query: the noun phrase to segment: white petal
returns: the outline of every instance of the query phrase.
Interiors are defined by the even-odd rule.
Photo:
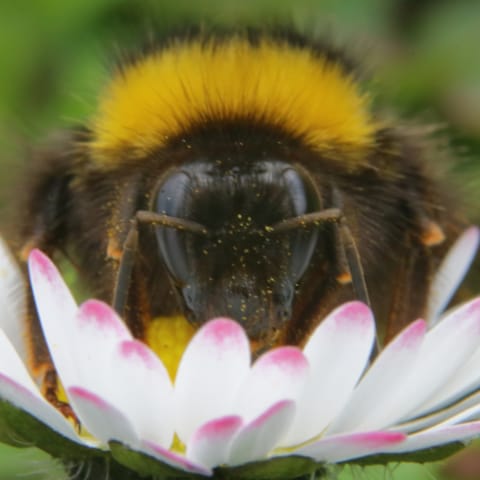
[[[17,352],[3,331],[0,329],[0,397],[8,401],[14,405],[28,412],[44,423],[48,425],[54,430],[72,440],[82,443],[67,420],[50,404],[42,397],[36,386],[25,367]]]
[[[72,386],[67,389],[67,393],[74,411],[81,422],[89,432],[102,442],[106,444],[111,440],[116,440],[134,448],[139,446],[140,442],[136,431],[130,422],[120,411],[96,394],[80,387]]]
[[[165,368],[158,358],[142,343],[132,340],[131,334],[117,315],[108,305],[95,300],[91,300],[84,303],[78,311],[72,327],[75,344],[68,347],[68,353],[75,368],[65,376],[60,368],[59,372],[68,394],[71,384],[93,392],[117,410],[133,424],[138,435],[144,439],[168,447],[172,441],[174,425],[173,398],[173,388]]]
[[[73,376],[66,377],[60,365],[55,362],[63,383],[65,387],[74,384],[96,392],[103,397],[110,400],[110,391],[114,382],[112,372],[117,372],[113,364],[113,353],[121,342],[132,340],[132,335],[115,312],[105,303],[95,300],[87,300],[78,310],[74,318],[71,333],[75,341],[69,340],[65,345],[68,349],[68,353],[74,366]]]
[[[195,463],[188,459],[154,443],[155,442],[145,441],[141,445],[141,451],[149,455],[154,457],[164,463],[178,469],[206,476],[212,476],[212,470],[196,463]]]
[[[432,325],[437,321],[440,314],[446,307],[468,270],[475,256],[478,249],[480,237],[480,230],[476,227],[469,227],[459,238],[451,248],[438,270],[431,285],[426,318]]]
[[[411,324],[398,335],[381,353],[367,372],[355,390],[346,407],[328,429],[328,434],[350,431],[350,432],[369,431],[388,427],[396,420],[406,399],[403,383],[415,366],[426,331],[426,324],[422,319]]]
[[[324,438],[300,448],[292,452],[296,454],[308,456],[318,461],[334,463],[345,461],[388,451],[395,445],[401,445],[405,440],[406,436],[400,432],[381,431],[376,432],[366,432],[340,435]]]
[[[442,387],[442,391],[430,402],[424,405],[425,410],[429,409],[429,404],[438,407],[451,403],[457,399],[465,396],[476,390],[480,387],[480,348],[479,347],[470,359],[466,361],[450,379],[448,383]]]
[[[242,428],[234,440],[230,449],[228,465],[237,465],[262,459],[277,445],[289,426],[295,413],[295,402],[289,400],[285,400],[277,403],[271,407],[264,413],[254,420]]]
[[[480,421],[476,421],[459,425],[453,425],[438,429],[432,429],[416,434],[410,435],[406,441],[402,444],[389,448],[387,452],[396,453],[411,452],[459,441],[465,442],[480,435]]]
[[[195,431],[191,436],[190,441],[187,447],[187,458],[206,467],[211,468],[226,463],[231,444],[234,437],[241,427],[243,422],[240,416],[227,416],[212,420],[204,424]]]
[[[104,396],[130,420],[135,427],[141,438],[167,448],[171,445],[174,432],[174,417],[173,388],[166,369],[156,355],[147,347],[139,341],[122,341],[113,352],[113,359],[110,370],[111,378],[110,387]]]
[[[175,396],[177,433],[182,441],[187,444],[191,434],[201,425],[213,419],[232,414],[232,404],[237,392],[249,369],[250,363],[250,349],[248,340],[242,328],[236,323],[227,319],[217,319],[206,324],[198,331],[188,346],[180,362],[175,382]]]
[[[442,428],[446,426],[454,425],[480,419],[480,403],[476,404],[463,410],[449,418],[448,418],[441,423],[434,426],[431,430]]]
[[[4,332],[0,329],[0,397],[8,401],[14,405],[28,412],[41,421],[60,434],[77,442],[82,443],[76,434],[69,422],[42,397],[37,387],[28,373],[26,368],[15,349],[6,336]]]
[[[75,317],[75,333],[84,336],[86,341],[90,342],[95,342],[95,347],[100,347],[105,345],[115,345],[122,341],[133,339],[132,335],[127,327],[113,309],[105,303],[97,300],[89,300],[81,305]]]
[[[267,352],[256,361],[239,390],[234,406],[234,412],[239,414],[247,422],[260,415],[271,406],[279,401],[288,399],[296,400],[303,391],[308,373],[308,363],[302,352],[298,348],[286,346],[274,349]]]
[[[374,340],[375,330],[373,315],[367,306],[359,302],[350,302],[339,307],[326,318],[315,331],[304,348],[304,353],[310,364],[310,371],[306,387],[297,404],[297,414],[285,442],[291,445],[305,441],[321,433],[334,417],[342,410],[346,403],[367,364]]]
[[[459,415],[473,407],[480,405],[480,392],[477,392],[457,402],[425,415],[403,423],[396,425],[394,430],[406,433],[417,432],[432,427]]]
[[[0,397],[17,407],[27,412],[58,433],[71,440],[80,444],[87,443],[77,436],[70,423],[51,405],[42,397],[11,378],[0,372]]]
[[[407,420],[413,416],[417,416],[429,410],[442,401],[442,389],[450,380],[464,363],[472,356],[480,341],[480,299],[477,299],[457,309],[435,326],[426,336],[422,346],[418,363],[414,371],[404,384],[406,400],[402,407],[403,412],[399,412],[403,420]]]
[[[24,277],[4,241],[0,237],[0,327],[6,334],[21,358],[25,361],[27,357],[27,353],[24,335],[25,327],[24,323],[26,308],[26,287]]]
[[[39,250],[31,250],[28,263],[32,289],[37,310],[51,355],[58,370],[62,370],[61,375],[69,376],[74,369],[68,350],[68,345],[77,341],[72,334],[72,327],[75,314],[77,310],[77,306],[70,292],[53,263]]]
[[[34,395],[41,396],[36,385],[30,376],[26,368],[17,351],[12,344],[4,331],[0,330],[0,373],[10,378],[30,391]]]
[[[109,398],[109,392],[112,386],[112,352],[121,341],[133,339],[130,332],[117,315],[109,306],[102,302],[95,300],[89,300],[82,305],[74,315],[70,322],[65,322],[65,327],[53,325],[48,319],[42,321],[49,345],[56,345],[51,355],[65,389],[72,385],[80,386],[95,392],[105,398]],[[69,331],[64,330],[69,323]]]

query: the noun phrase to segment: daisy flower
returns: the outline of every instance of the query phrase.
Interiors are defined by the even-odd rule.
[[[321,322],[302,349],[287,345],[270,350],[252,363],[248,338],[240,325],[228,318],[213,319],[197,331],[184,350],[173,382],[163,362],[149,347],[134,338],[110,306],[92,299],[78,306],[55,266],[43,253],[34,249],[29,258],[30,280],[38,313],[53,362],[71,407],[82,427],[81,433],[42,396],[24,363],[25,349],[17,326],[23,312],[22,277],[4,246],[0,255],[1,308],[0,353],[0,440],[13,444],[26,441],[66,461],[89,461],[108,464],[117,478],[153,477],[164,478],[200,477],[285,479],[323,473],[325,465],[348,462],[385,463],[393,459],[428,459],[430,454],[444,455],[480,433],[480,297],[440,316],[477,251],[480,231],[472,227],[460,237],[442,264],[432,286],[429,307],[429,321],[415,320],[371,361],[376,332],[373,314],[366,305],[355,301],[341,305]]]

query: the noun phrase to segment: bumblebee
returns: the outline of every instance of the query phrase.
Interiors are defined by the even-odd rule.
[[[173,36],[121,63],[100,97],[97,112],[86,126],[71,129],[57,145],[43,152],[29,168],[17,219],[16,244],[21,259],[35,246],[54,257],[64,253],[79,270],[94,296],[112,304],[137,338],[147,341],[148,326],[155,318],[184,315],[195,328],[215,316],[229,316],[242,323],[257,353],[277,344],[302,344],[316,325],[331,310],[346,300],[359,299],[371,304],[385,340],[424,312],[431,275],[460,226],[447,207],[442,188],[428,169],[429,150],[421,138],[386,121],[373,109],[371,97],[362,89],[357,70],[342,52],[293,32],[244,30],[220,33],[204,32]],[[27,331],[34,371],[53,371],[31,299]]]

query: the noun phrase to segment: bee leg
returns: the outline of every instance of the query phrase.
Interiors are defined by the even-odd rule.
[[[352,283],[356,298],[370,307],[371,305],[360,255],[353,236],[348,226],[345,218],[342,214],[338,219],[334,226],[334,233],[336,242],[337,262],[337,281],[342,284]],[[336,188],[332,188],[332,197],[333,207],[339,208],[342,211],[343,204],[340,193]],[[377,355],[380,349],[380,342],[377,334],[374,350],[372,354],[373,357]]]
[[[58,377],[55,369],[52,367],[46,371],[43,381],[42,386],[44,396],[47,400],[51,404],[67,418],[73,420],[74,423],[77,429],[80,430],[80,423],[72,408],[68,403],[63,401],[58,398]]]
[[[123,315],[125,308],[128,295],[132,272],[135,260],[135,256],[138,245],[138,223],[136,219],[133,219],[125,241],[123,245],[119,266],[116,279],[112,305],[114,309],[119,315]]]
[[[332,207],[338,209],[340,213],[333,227],[334,231],[337,268],[337,280],[342,286],[353,282],[353,288],[358,299],[370,306],[370,303],[360,258],[354,239],[347,224],[342,212],[343,208],[343,203],[341,195],[337,188],[332,186]]]
[[[370,306],[370,300],[365,280],[365,277],[359,253],[354,239],[344,217],[339,220],[338,228],[340,232],[341,243],[343,247],[345,256],[351,275],[353,288],[357,299]]]
[[[340,230],[336,223],[334,226],[335,247],[336,261],[336,278],[337,282],[341,285],[347,285],[352,283],[352,276],[345,250]]]
[[[362,265],[359,253],[354,239],[344,217],[340,218],[339,226],[340,234],[345,253],[352,277],[352,283],[356,298],[371,307],[371,305]],[[377,332],[376,336],[375,343],[371,356],[372,359],[376,357],[380,351],[380,340]]]
[[[334,228],[337,243],[337,261],[340,267],[338,279],[340,283],[349,283],[349,279],[351,280],[357,299],[370,306],[370,301],[362,265],[359,253],[353,236],[347,224],[345,217],[342,213],[338,218]],[[343,204],[340,192],[336,188],[332,188],[332,199],[333,207],[342,211]]]
[[[343,242],[342,235],[339,228],[338,221],[333,226],[333,231],[335,248],[336,262],[336,280],[341,285],[347,285],[352,283],[352,276],[345,251],[345,247]],[[339,218],[341,217],[342,202],[340,194],[336,188],[332,188],[332,200],[333,206],[338,208],[340,213]]]

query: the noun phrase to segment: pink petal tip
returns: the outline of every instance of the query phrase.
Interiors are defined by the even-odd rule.
[[[86,300],[80,307],[78,316],[83,323],[93,325],[100,330],[110,330],[121,336],[125,336],[130,337],[130,333],[125,325],[110,306],[103,302],[98,300]]]
[[[288,369],[291,373],[302,372],[308,368],[308,362],[301,350],[292,346],[286,346],[284,347],[280,347],[269,351],[258,359],[256,363],[257,365],[262,365],[262,367],[275,366],[284,369]]]
[[[369,307],[363,303],[358,301],[353,301],[341,305],[335,312],[335,321],[338,326],[342,328],[347,324],[350,326],[354,326],[357,328],[368,329],[372,326],[373,320],[373,315]]]
[[[420,319],[407,326],[396,338],[398,339],[395,346],[401,349],[408,348],[416,346],[419,340],[426,334],[427,324],[424,320]]]
[[[198,334],[202,336],[204,340],[216,347],[223,347],[227,345],[231,346],[232,342],[239,343],[243,343],[245,338],[245,334],[241,326],[236,322],[227,318],[219,318],[210,321],[199,330]]]
[[[54,281],[58,278],[59,274],[57,269],[51,260],[43,252],[38,249],[34,249],[29,253],[28,264],[30,270],[35,270],[43,276],[50,282]]]

